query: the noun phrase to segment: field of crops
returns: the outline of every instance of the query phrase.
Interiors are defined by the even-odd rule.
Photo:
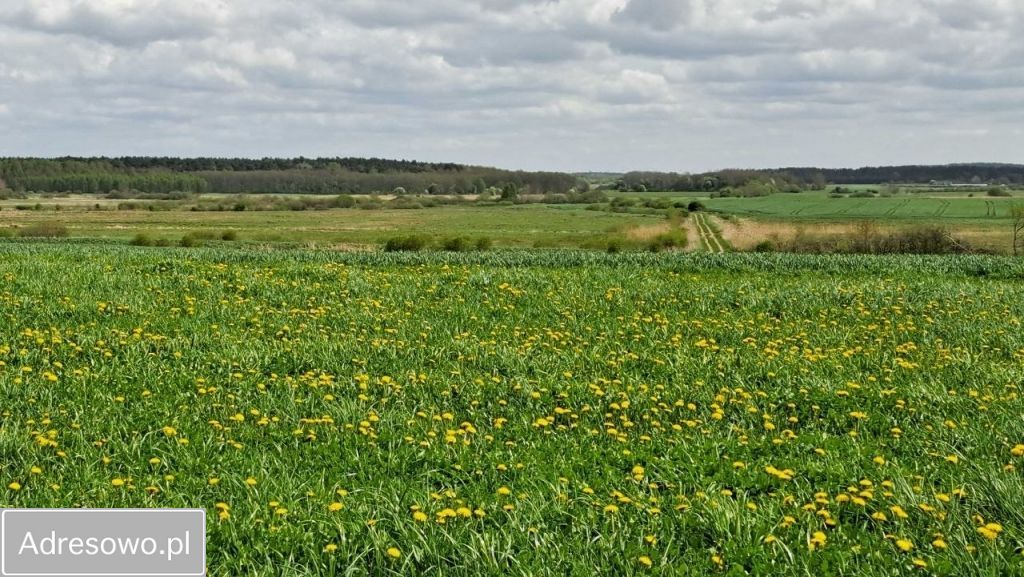
[[[4,242],[0,255],[0,507],[201,507],[207,510],[210,575],[834,575],[1003,575],[1024,573],[1024,329],[1024,263],[989,257],[820,257],[768,254],[622,254],[528,251],[446,255],[148,248]]]
[[[970,198],[966,192],[935,192],[903,193],[889,197],[860,198],[853,196],[833,197],[826,191],[809,191],[796,194],[782,193],[759,197],[710,198],[684,193],[618,193],[627,198],[667,198],[677,202],[698,199],[710,209],[722,213],[749,217],[795,221],[818,220],[830,221],[855,219],[953,225],[983,225],[1004,226],[1010,220],[1009,209],[1015,203],[1020,203],[1020,191],[1009,197],[987,197],[983,191]]]

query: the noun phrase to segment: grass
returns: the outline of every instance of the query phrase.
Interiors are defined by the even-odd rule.
[[[785,255],[496,251],[461,253],[351,253],[130,247],[20,241],[0,245],[0,505],[19,507],[201,507],[207,509],[209,574],[341,575],[576,575],[833,574],[855,567],[858,575],[1007,575],[1024,571],[1023,421],[1019,385],[1024,377],[1024,263],[995,257],[824,257]]]
[[[112,239],[127,242],[141,233],[153,239],[177,239],[188,233],[220,238],[227,230],[248,243],[280,242],[313,243],[320,245],[380,245],[395,236],[418,235],[435,244],[454,236],[489,237],[499,247],[577,247],[591,244],[598,246],[600,239],[634,227],[659,222],[663,215],[627,214],[588,210],[581,206],[518,205],[514,206],[449,206],[410,210],[336,209],[321,211],[206,212],[160,211],[103,211],[65,210],[23,211],[3,210],[0,215],[8,226],[24,227],[51,224],[66,226],[71,236]]]
[[[678,210],[618,206],[612,211],[608,205],[453,205],[404,210],[394,208],[309,210],[225,211],[188,211],[197,203],[230,205],[237,196],[201,195],[181,201],[129,201],[77,196],[49,198],[38,197],[0,201],[5,226],[0,226],[0,236],[11,236],[28,227],[65,226],[70,236],[128,242],[141,235],[155,243],[178,243],[185,234],[215,240],[231,234],[249,244],[285,243],[354,248],[381,246],[394,237],[423,236],[430,246],[442,245],[451,238],[490,238],[498,247],[607,249],[610,245],[636,251],[656,246],[648,237]],[[887,229],[911,228],[937,224],[980,249],[1004,253],[1010,251],[1010,208],[1023,194],[1015,190],[1012,197],[988,197],[984,191],[934,189],[907,186],[891,197],[856,198],[870,190],[885,192],[885,187],[847,186],[855,194],[834,198],[828,190],[750,198],[710,198],[706,195],[671,193],[613,193],[617,197],[636,200],[655,200],[667,206],[699,200],[711,214],[671,224],[669,228],[682,228],[690,234],[685,244],[691,250],[706,250],[705,236],[714,250],[731,248],[742,249],[795,236],[806,230],[819,231],[825,237],[839,235],[856,223],[870,220]],[[331,201],[334,197],[254,195],[243,198],[287,205],[287,201]],[[116,210],[118,204],[139,205],[139,210]]]

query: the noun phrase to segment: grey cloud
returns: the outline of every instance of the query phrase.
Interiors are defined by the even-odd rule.
[[[626,21],[640,24],[661,31],[668,31],[689,22],[692,8],[689,0],[630,0],[621,11],[616,13],[614,20],[619,21]]]
[[[394,0],[298,0],[286,3],[268,0],[8,0],[12,7],[0,15],[0,154],[338,154],[396,156],[551,169],[702,169],[727,165],[840,164],[961,160],[955,154],[1015,161],[1014,131],[1024,119],[1019,103],[1024,91],[1024,8],[1015,0],[909,0],[897,3],[859,0],[426,0],[411,3]],[[772,140],[788,133],[803,135],[781,150]]]

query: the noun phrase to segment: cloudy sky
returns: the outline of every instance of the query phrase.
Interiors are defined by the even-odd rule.
[[[694,171],[717,168],[804,165],[840,166],[978,161],[1024,162],[1024,1],[1009,0],[0,0],[0,155],[375,156],[461,162],[531,169],[580,170],[648,169]]]

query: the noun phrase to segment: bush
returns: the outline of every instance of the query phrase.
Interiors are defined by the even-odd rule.
[[[670,199],[662,198],[657,198],[653,199],[646,199],[643,203],[643,207],[655,209],[662,210],[670,208],[672,205]]]
[[[481,251],[485,251],[490,250],[493,244],[492,240],[488,237],[478,237],[475,243],[476,250]]]
[[[963,241],[955,238],[946,230],[937,226],[925,226],[888,232],[883,232],[872,222],[866,221],[858,225],[858,230],[850,235],[838,238],[818,237],[800,233],[786,245],[785,249],[794,252],[818,254],[846,253],[865,254],[961,254],[975,251]]]
[[[0,238],[12,238],[16,236],[15,230],[8,228],[0,228]]]
[[[608,254],[617,254],[623,251],[623,243],[621,239],[612,239],[608,241],[606,250]]]
[[[989,197],[1012,197],[1012,195],[1009,191],[1002,187],[990,187],[985,191]]]
[[[196,247],[200,245],[201,241],[195,233],[187,233],[180,239],[179,246],[188,248],[192,247]]]
[[[228,241],[234,241],[238,240],[239,236],[237,231],[231,230],[225,230],[221,236],[221,240]]]
[[[472,245],[469,239],[465,237],[454,237],[443,240],[442,244],[442,249],[446,251],[455,252],[468,252],[471,248]]]
[[[687,206],[687,211],[691,213],[704,211],[706,209],[705,205],[701,202],[696,200],[690,202]]]
[[[767,253],[775,251],[775,247],[773,242],[769,240],[762,240],[755,245],[752,250],[757,253]]]
[[[647,247],[650,252],[659,252],[665,250],[685,247],[687,243],[686,234],[681,230],[673,230],[658,235],[649,242]]]
[[[395,237],[387,240],[384,246],[384,250],[388,252],[415,252],[424,249],[428,243],[428,238],[418,235],[409,235],[407,236]]]
[[[156,240],[150,235],[146,233],[139,233],[130,241],[130,245],[137,246],[146,246],[148,247],[156,245]]]
[[[19,236],[27,238],[47,238],[68,237],[68,229],[63,225],[52,223],[41,223],[28,226],[19,230]]]

